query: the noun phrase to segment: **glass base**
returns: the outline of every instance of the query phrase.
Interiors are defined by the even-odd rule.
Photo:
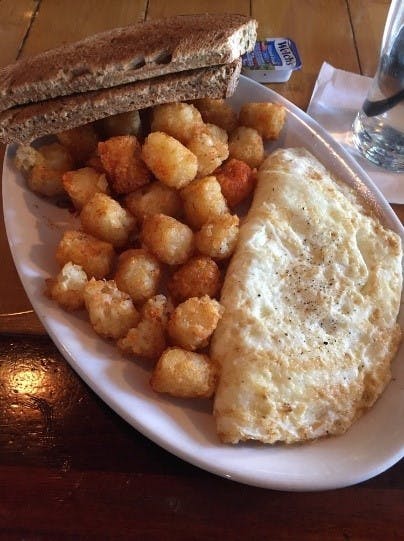
[[[383,168],[395,172],[404,172],[404,134],[401,132],[385,124],[377,117],[367,117],[363,112],[359,112],[353,124],[353,140],[355,145],[364,157]]]

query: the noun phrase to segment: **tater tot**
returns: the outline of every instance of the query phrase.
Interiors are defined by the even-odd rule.
[[[196,229],[200,228],[203,224],[217,216],[228,212],[228,208],[219,183],[213,175],[199,179],[197,179],[181,190],[181,195],[184,205],[184,209],[187,223],[192,227]]]
[[[140,136],[142,127],[139,111],[136,110],[110,116],[100,120],[97,124],[97,126],[104,138],[110,138],[115,136],[130,135]]]
[[[36,164],[31,170],[27,179],[27,183],[31,191],[32,191],[47,197],[51,197],[65,194],[65,192],[62,181],[63,172],[49,168],[46,164]]]
[[[220,185],[222,193],[229,207],[234,208],[244,200],[253,190],[255,185],[256,179],[255,173],[246,163],[236,159],[230,159],[220,168],[214,172],[216,178]]]
[[[200,298],[196,297],[190,298],[177,306],[174,310],[168,321],[167,330],[170,338],[173,343],[185,349],[193,351],[208,345],[209,339],[216,327],[223,313],[224,309],[217,301],[206,295]]]
[[[126,194],[132,192],[143,185],[148,183],[151,178],[151,174],[141,157],[141,146],[136,137],[132,135],[127,135],[123,136],[116,136],[98,144],[98,152],[103,166],[108,174],[112,189],[118,194]]]
[[[177,190],[171,188],[158,181],[149,184],[127,195],[124,200],[124,205],[139,222],[143,220],[145,216],[159,213],[174,217],[178,216],[181,212],[182,206],[181,198]]]
[[[196,156],[180,142],[172,137],[164,133],[155,131],[149,134],[142,148],[142,158],[158,180],[170,187],[179,189],[185,186],[194,179],[197,173],[198,162]]]
[[[202,254],[217,260],[222,260],[230,257],[235,249],[237,243],[239,230],[239,219],[237,215],[224,214],[205,224],[202,227],[195,235],[195,244],[198,251]]]
[[[103,193],[96,193],[91,198],[84,206],[80,214],[81,223],[84,231],[100,239],[110,243],[115,247],[123,247],[127,243],[129,238],[135,227],[135,218],[115,200]]]
[[[62,178],[63,186],[71,199],[75,207],[80,210],[91,198],[94,194],[99,192],[109,194],[109,186],[105,174],[101,173],[95,169],[90,167],[85,167],[73,171],[69,171],[63,174]]]
[[[192,297],[200,297],[207,295],[212,298],[218,294],[221,284],[221,276],[220,271],[217,265],[211,258],[204,256],[195,256],[189,260],[174,273],[168,283],[168,289],[173,298],[180,302]]]
[[[46,166],[52,169],[58,171],[64,172],[73,169],[74,164],[73,159],[68,149],[62,145],[58,143],[52,143],[50,144],[41,146],[38,150],[42,155],[45,159]]]
[[[85,285],[84,292],[84,302],[89,315],[90,321],[96,333],[105,338],[109,338],[118,339],[126,335],[129,329],[136,326],[140,318],[140,316],[133,303],[129,295],[119,290],[116,285],[114,280],[105,281],[92,279]]]
[[[226,131],[220,127],[214,124],[209,124],[208,122],[205,126],[205,127],[214,138],[221,143],[226,143],[227,145],[229,137]]]
[[[175,397],[188,398],[208,398],[212,396],[215,391],[217,378],[217,368],[214,362],[206,355],[188,351],[177,347],[172,347],[165,350],[159,359],[153,371],[150,381],[150,385],[155,392],[170,394]]]
[[[245,162],[252,168],[258,168],[264,159],[265,155],[263,141],[261,136],[256,129],[244,126],[240,126],[234,130],[229,139],[229,154],[230,158],[234,158]]]
[[[29,145],[19,145],[16,151],[14,162],[18,170],[25,176],[27,176],[35,165],[39,163],[44,163],[45,159],[43,155],[39,151],[33,147]]]
[[[120,339],[117,344],[120,349],[124,352],[148,359],[157,359],[162,353],[166,347],[166,333],[165,331],[168,319],[168,307],[169,303],[164,295],[157,295],[147,301],[141,311],[141,318],[136,327],[130,329],[125,337]]]
[[[194,130],[199,126],[203,126],[203,121],[200,113],[197,108],[190,104],[184,103],[170,103],[159,105],[154,107],[152,113],[151,132],[157,131],[166,133],[184,144],[188,142],[191,137]]]
[[[123,352],[147,359],[156,359],[159,357],[166,347],[166,337],[164,328],[157,322],[146,319],[141,319],[137,326],[129,330],[126,336],[120,339],[117,343],[119,349]]]
[[[58,245],[56,252],[56,260],[62,268],[66,263],[71,262],[82,267],[89,278],[94,277],[97,279],[105,278],[111,273],[115,260],[116,255],[112,244],[100,240],[81,231],[69,230],[64,233]]]
[[[195,100],[194,104],[200,112],[204,122],[216,125],[222,128],[229,134],[238,126],[238,119],[237,114],[224,99],[220,99],[202,98],[204,99]]]
[[[48,197],[64,194],[65,192],[62,181],[62,177],[63,173],[73,168],[74,164],[69,151],[59,143],[54,143],[42,146],[38,150],[43,158],[36,160],[33,166],[28,173],[27,182],[30,189],[35,192]]]
[[[119,258],[114,279],[119,289],[129,294],[135,303],[143,303],[150,297],[156,294],[161,274],[161,266],[158,260],[150,253],[143,249],[131,249],[122,253]]]
[[[70,311],[79,309],[84,306],[84,289],[88,280],[85,272],[81,266],[68,262],[63,267],[55,278],[47,279],[46,282],[46,293],[64,309]]]
[[[153,214],[155,215],[146,216],[143,223],[141,236],[144,244],[159,260],[170,265],[177,265],[185,263],[192,255],[194,248],[193,232],[187,225],[182,223],[174,218],[161,214]]]
[[[20,145],[17,149],[15,159],[15,164],[18,170],[22,172],[27,181],[29,188],[33,191],[49,197],[52,196],[62,194],[64,190],[62,182],[62,175],[60,171],[56,171],[46,166],[45,157],[36,149],[28,145]]]
[[[167,326],[168,320],[174,308],[170,299],[161,294],[159,294],[150,298],[146,301],[142,307],[141,312],[142,319],[143,318],[151,320],[155,320],[162,324],[165,328]]]
[[[228,157],[229,153],[227,141],[227,133],[219,127],[211,124],[206,124],[195,130],[192,136],[188,142],[187,147],[197,157],[198,165],[197,176],[202,177],[210,174]]]
[[[92,124],[88,124],[58,133],[56,135],[60,143],[68,149],[77,165],[82,165],[97,148],[98,138],[97,134]]]
[[[257,130],[264,139],[277,139],[284,124],[286,115],[284,107],[282,105],[265,102],[253,102],[242,105],[239,115],[239,124],[243,126],[251,127]]]

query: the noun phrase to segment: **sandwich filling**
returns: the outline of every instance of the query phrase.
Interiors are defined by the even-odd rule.
[[[338,183],[310,153],[301,149],[276,150],[261,166],[253,204],[240,231],[239,243],[227,273],[220,300],[225,311],[212,339],[211,355],[219,363],[221,372],[214,407],[218,433],[223,442],[234,443],[245,440],[257,440],[267,443],[283,442],[291,443],[344,432],[361,413],[372,405],[390,380],[390,365],[399,345],[401,332],[396,321],[400,305],[402,282],[402,251],[400,237],[382,225],[378,219],[366,210],[356,194]]]

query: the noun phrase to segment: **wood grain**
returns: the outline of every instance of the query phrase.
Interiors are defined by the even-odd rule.
[[[12,312],[12,310],[2,303],[0,306],[0,334],[25,335],[47,335],[46,331],[35,312],[30,306],[29,298],[25,298],[25,291],[20,292],[18,291],[19,296],[18,297],[20,303],[24,303],[24,307],[25,309],[19,312]]]
[[[209,12],[214,13],[230,12],[250,15],[250,0],[223,0],[219,1],[215,0],[196,0],[192,1],[186,0],[181,0],[162,2],[159,0],[149,0],[147,12],[147,17],[148,19],[180,14],[193,14]]]
[[[252,14],[259,22],[259,37],[289,37],[295,41],[304,67],[299,71],[294,72],[287,83],[268,85],[304,110],[307,108],[319,70],[323,62],[327,61],[335,67],[359,73],[359,63],[356,55],[347,6],[345,0],[319,0],[313,1],[287,0],[277,3],[275,9],[269,9],[268,0],[255,0],[252,4]]]
[[[49,339],[34,337],[9,338],[0,336],[0,488],[2,495],[0,509],[0,539],[6,541],[105,541],[149,540],[168,541],[228,540],[309,541],[397,541],[404,538],[402,511],[404,504],[404,460],[383,474],[354,487],[315,493],[286,493],[246,486],[212,475],[184,462],[155,445],[116,415],[76,376]],[[23,379],[25,374],[34,374],[32,378]],[[43,381],[41,386],[34,385],[36,381]]]
[[[2,44],[0,48],[0,67],[4,66],[16,60],[23,43],[23,41],[30,26],[34,14],[37,8],[38,1],[34,0],[0,0],[0,43]]]
[[[391,205],[396,214],[403,224],[404,222],[404,205],[400,204],[393,204]]]
[[[7,467],[0,474],[0,483],[11,488],[3,505],[6,531],[12,534],[7,540],[22,540],[16,533],[25,532],[24,539],[33,540],[124,540],[129,539],[191,541],[222,540],[325,541],[390,541],[403,539],[404,529],[400,514],[404,502],[400,491],[361,488],[312,494],[278,493],[251,487],[237,486],[229,481],[213,477],[206,473],[203,477],[191,475],[141,475],[132,473],[84,471],[58,471],[40,468],[18,469]],[[47,506],[46,521],[43,520],[44,502]]]
[[[117,1],[79,0],[42,0],[28,37],[22,51],[22,56],[25,57],[47,49],[80,39],[88,35],[117,26],[123,26],[144,20],[147,2],[146,0],[121,0]]]
[[[368,0],[364,2],[363,0],[348,0],[348,4],[351,15],[353,29],[358,52],[361,71],[362,74],[373,77],[375,73],[377,66],[383,30],[387,15],[388,9],[390,4],[390,0]]]

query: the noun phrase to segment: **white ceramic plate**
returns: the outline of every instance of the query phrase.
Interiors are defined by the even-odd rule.
[[[404,454],[404,368],[402,347],[393,364],[393,380],[375,406],[357,422],[345,435],[294,446],[244,444],[233,446],[220,444],[216,436],[210,401],[175,400],[153,393],[148,386],[149,373],[144,365],[121,358],[116,348],[95,335],[83,314],[68,314],[60,309],[43,295],[44,279],[58,272],[54,257],[56,246],[64,229],[74,225],[75,219],[67,210],[61,209],[31,193],[12,162],[15,150],[12,146],[7,149],[3,174],[3,192],[5,223],[11,249],[20,277],[35,310],[60,351],[85,382],[114,410],[135,428],[162,447],[189,462],[223,477],[252,485],[282,490],[316,490],[337,488],[360,482],[378,474],[396,463]],[[231,100],[236,107],[247,101],[272,101],[282,103],[288,111],[286,125],[280,140],[269,146],[305,146],[339,177],[355,187],[377,208],[384,222],[404,238],[404,231],[392,210],[353,159],[332,140],[317,123],[296,107],[275,93],[256,83],[242,77],[236,93]]]

